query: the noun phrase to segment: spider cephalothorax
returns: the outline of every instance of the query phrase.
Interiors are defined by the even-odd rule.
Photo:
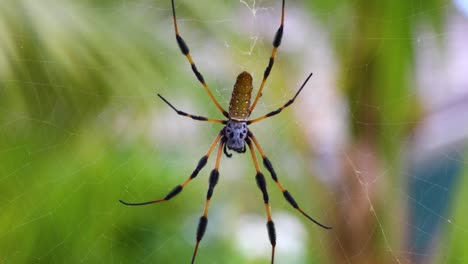
[[[247,131],[248,133],[246,122],[240,122],[231,120],[230,119],[224,129],[224,136],[226,139],[226,144],[227,148],[235,151],[239,153],[244,153],[246,150],[245,144],[245,140],[247,137]],[[227,156],[229,156],[228,153]]]
[[[237,78],[229,105],[229,112],[225,111],[215,98],[195,64],[190,54],[188,46],[180,35],[178,30],[174,4],[174,0],[171,0],[173,18],[176,40],[181,51],[186,57],[195,75],[216,106],[228,120],[213,119],[201,116],[192,115],[177,109],[164,98],[158,94],[161,99],[180,115],[189,117],[195,120],[216,123],[224,125],[204,156],[200,159],[195,169],[189,177],[182,183],[173,188],[164,198],[141,203],[130,203],[119,201],[126,205],[143,205],[167,201],[179,194],[188,183],[197,176],[200,171],[207,163],[209,157],[217,146],[216,164],[209,177],[209,186],[206,198],[205,207],[199,221],[196,237],[196,243],[192,258],[192,264],[194,263],[198,248],[206,230],[208,222],[208,211],[212,195],[219,179],[219,165],[223,150],[227,157],[231,157],[226,148],[242,153],[246,153],[246,144],[249,148],[256,172],[255,179],[259,188],[262,193],[267,217],[267,229],[270,242],[272,246],[271,263],[274,263],[276,240],[276,232],[272,218],[265,178],[260,170],[256,149],[261,156],[265,167],[289,204],[307,218],[321,227],[327,229],[331,228],[316,221],[303,211],[287,189],[281,184],[273,167],[253,133],[248,129],[249,125],[278,114],[285,108],[291,105],[302,90],[312,75],[309,75],[292,99],[279,108],[255,119],[249,119],[262,93],[264,86],[273,66],[276,53],[282,39],[284,23],[285,0],[282,0],[281,22],[273,41],[273,49],[267,66],[264,72],[262,82],[254,100],[251,105],[252,83],[252,76],[247,72],[242,72]]]

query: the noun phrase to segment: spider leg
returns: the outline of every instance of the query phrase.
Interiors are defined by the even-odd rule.
[[[192,258],[191,264],[193,264],[195,260],[199,245],[205,233],[207,227],[208,221],[207,214],[208,216],[208,211],[212,195],[219,178],[219,172],[218,170],[220,161],[223,151],[223,146],[225,143],[225,138],[223,138],[219,147],[216,158],[215,167],[211,172],[209,180],[209,186],[206,198],[205,205],[203,212],[203,214],[200,218],[197,230],[196,237],[196,244]]]
[[[189,49],[187,45],[179,33],[178,28],[175,9],[174,2],[174,0],[171,0],[174,26],[176,37],[177,42],[179,47],[181,51],[186,57],[191,66],[192,70],[196,76],[199,81],[202,85],[208,94],[211,99],[219,110],[223,113],[224,116],[229,118],[228,112],[226,112],[218,102],[212,93],[210,89],[206,83],[202,75],[198,70],[192,58],[191,58]]]
[[[281,183],[278,178],[275,172],[271,163],[263,151],[257,140],[251,131],[249,131],[248,134],[248,138],[252,139],[252,140],[260,153],[263,159],[263,163],[264,165],[270,173],[272,178],[283,193],[284,198],[288,201],[288,203],[301,213],[303,215],[316,224],[321,227],[325,229],[332,229],[331,227],[323,225],[311,217],[307,214],[300,208],[298,204],[289,192],[285,188]]]
[[[277,109],[263,116],[250,120],[246,122],[248,126],[249,125],[255,123],[270,117],[279,114],[285,108],[289,106],[294,102],[296,98],[302,90],[312,75],[312,73],[309,74],[309,75],[296,93],[293,98],[286,102],[284,105]]]
[[[176,108],[163,97],[159,94],[157,95],[168,105],[179,115],[188,117],[198,121],[206,121],[214,123],[225,124],[227,124],[227,121],[214,119],[209,118],[201,116],[198,116],[186,113],[186,112],[181,111]]]
[[[119,200],[122,204],[130,206],[135,206],[144,205],[162,202],[170,200],[172,198],[181,192],[186,185],[193,179],[197,176],[199,172],[206,164],[208,159],[215,147],[218,143],[222,135],[221,131],[210,146],[206,154],[199,161],[197,166],[190,176],[190,177],[185,180],[182,184],[178,185],[171,190],[165,197],[160,199],[144,202],[136,203],[132,203],[126,202],[122,200]]]
[[[285,0],[283,0],[282,3],[282,9],[281,22],[279,27],[275,35],[273,42],[273,47],[272,54],[271,54],[267,68],[265,70],[262,82],[256,96],[254,101],[249,110],[249,113],[252,113],[262,93],[264,86],[273,66],[277,50],[281,43],[282,37],[283,36],[284,22]]]
[[[250,139],[246,137],[246,141],[249,147],[251,153],[255,168],[256,172],[256,179],[257,185],[262,192],[265,205],[265,208],[267,216],[267,228],[270,242],[272,246],[271,263],[274,263],[275,250],[276,242],[276,233],[274,223],[272,219],[271,213],[271,209],[269,203],[269,196],[266,187],[266,183],[264,175],[261,172],[259,167],[257,158],[255,152],[255,150]]]

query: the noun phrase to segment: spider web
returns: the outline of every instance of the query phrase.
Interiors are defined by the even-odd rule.
[[[186,179],[222,127],[216,124],[198,122],[178,116],[157,97],[158,92],[182,111],[217,118],[222,117],[201,87],[175,43],[169,1],[42,1],[22,0],[12,3],[0,2],[0,194],[0,263],[186,263],[191,258],[197,224],[205,199],[208,175],[214,165],[212,157],[197,179],[190,183],[178,197],[166,203],[141,207],[124,207],[117,200],[142,201],[159,198]],[[311,71],[314,75],[294,104],[279,115],[251,126],[285,186],[312,217],[335,228],[330,231],[322,230],[292,210],[274,183],[267,179],[278,240],[275,263],[359,263],[373,256],[391,263],[465,263],[468,228],[464,192],[467,161],[465,144],[468,134],[466,122],[468,92],[466,39],[468,27],[465,1],[441,4],[434,9],[418,10],[405,17],[393,16],[389,24],[433,12],[448,13],[446,25],[436,33],[423,21],[411,38],[414,54],[414,87],[393,99],[373,105],[347,98],[346,77],[369,74],[371,64],[383,56],[388,47],[402,48],[404,40],[398,37],[376,37],[378,47],[367,60],[357,64],[339,58],[340,51],[334,50],[333,37],[345,43],[353,36],[342,32],[337,37],[324,22],[353,26],[336,17],[358,7],[358,1],[351,1],[330,13],[322,11],[310,12],[311,8],[304,2],[287,2],[285,34],[266,87],[253,116],[259,116],[277,108],[291,98]],[[256,93],[272,50],[271,41],[278,26],[281,11],[279,1],[235,1],[176,1],[180,31],[190,48],[192,56],[218,101],[227,108],[235,78],[242,71],[251,72]],[[269,263],[270,252],[263,201],[254,179],[255,174],[250,154],[221,159],[220,178],[210,208],[208,229],[197,255],[198,263]],[[379,144],[397,146],[393,159],[355,142],[349,127],[350,122],[364,122],[351,105],[378,114],[407,104],[408,98],[417,98],[421,105],[419,118],[402,122],[389,118],[380,123],[364,123],[369,127],[382,127],[388,131]],[[402,137],[400,131],[411,130]]]

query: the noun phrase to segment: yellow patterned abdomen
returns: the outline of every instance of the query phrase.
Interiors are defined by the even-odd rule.
[[[246,120],[249,116],[249,109],[251,101],[251,95],[253,87],[252,86],[252,77],[249,73],[244,71],[238,75],[231,97],[229,105],[229,115],[231,119],[238,120]]]

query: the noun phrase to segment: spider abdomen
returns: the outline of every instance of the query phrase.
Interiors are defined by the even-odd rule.
[[[231,97],[229,105],[229,114],[230,118],[238,120],[244,120],[249,117],[249,109],[251,101],[251,94],[253,89],[252,82],[252,77],[249,73],[244,71],[238,75]]]

